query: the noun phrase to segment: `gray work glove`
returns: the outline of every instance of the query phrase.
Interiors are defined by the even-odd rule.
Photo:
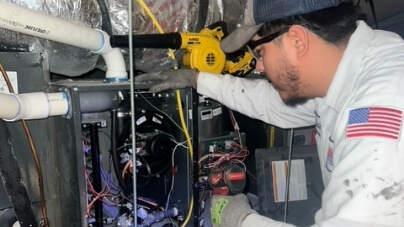
[[[192,87],[196,89],[197,83],[196,78],[197,70],[193,69],[181,69],[177,70],[173,70],[163,71],[152,73],[148,73],[140,75],[135,77],[135,83],[140,83],[148,81],[153,81],[158,82],[148,90],[153,93],[157,93],[163,91],[171,89],[179,89],[188,87]]]
[[[245,194],[238,194],[234,196],[213,196],[211,203],[211,214],[212,222],[214,227],[240,227],[243,221],[247,215],[257,212],[250,208],[249,202]]]

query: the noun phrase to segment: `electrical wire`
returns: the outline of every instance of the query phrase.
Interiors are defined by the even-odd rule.
[[[143,0],[137,0],[138,3],[150,18],[155,26],[159,33],[163,34],[164,32],[162,28],[157,20],[153,14]],[[175,57],[174,53],[172,49],[168,49],[169,54],[170,58],[174,60],[175,58]]]
[[[100,161],[100,170],[103,182],[107,187],[110,192],[115,195],[119,195],[121,194],[121,190],[115,185],[112,179],[111,174],[112,174],[111,169],[112,164],[111,155],[109,159],[109,164],[108,171],[105,171],[102,162]],[[90,152],[91,148],[88,143],[89,141],[89,139],[83,136],[83,144],[84,156]],[[101,155],[100,157],[100,160],[102,159]]]
[[[154,109],[165,116],[177,127],[182,131],[184,131],[184,129],[173,120],[168,114],[163,111],[159,109],[155,106],[142,95],[141,92],[136,92],[136,94],[137,94],[142,98]]]
[[[37,172],[38,176],[38,180],[40,193],[40,200],[42,216],[43,220],[41,222],[41,226],[46,227],[48,227],[48,222],[47,213],[44,195],[44,188],[42,171],[41,166],[33,140],[29,129],[27,124],[25,120],[22,119],[21,122],[28,141],[30,149],[34,159]],[[8,88],[10,93],[15,93],[10,81],[7,73],[2,64],[0,62],[0,70],[3,76]]]
[[[174,158],[175,156],[175,152],[176,152],[178,147],[181,146],[185,148],[188,148],[182,144],[184,143],[177,143],[173,150],[171,160],[172,158],[171,163],[172,163],[171,165],[172,169],[171,176],[172,177],[171,181],[171,185],[167,198],[166,206],[165,208],[167,211],[169,203],[171,194],[173,190],[174,186],[175,178],[175,172],[173,171],[175,168],[175,162]]]
[[[252,178],[257,182],[257,178],[249,171],[248,170],[246,171],[250,176]]]
[[[180,91],[176,90],[177,105],[181,123],[187,142],[189,148],[188,149],[190,156],[191,163],[193,163],[193,149],[191,141],[186,124],[184,118],[181,98]],[[148,15],[150,17],[157,29],[160,33],[164,33],[160,25],[148,7],[144,2],[143,0],[136,0],[139,4]],[[186,226],[190,219],[193,211],[193,194],[192,194],[189,207],[187,216],[184,222],[181,226]],[[169,55],[172,60],[175,60],[175,56],[172,50],[170,48],[169,51]],[[175,65],[174,67],[177,71],[178,68]]]
[[[234,113],[233,111],[229,109],[229,113],[231,121],[232,124],[238,140],[240,144],[241,147],[243,147],[243,143],[240,132],[240,128],[235,118]]]
[[[224,152],[218,151],[214,151],[201,157],[198,162],[200,164],[207,159],[212,159],[209,162],[203,165],[203,168],[214,169],[218,168],[218,167],[227,162],[233,162],[242,163],[241,165],[245,165],[243,162],[250,153],[247,149],[242,149],[241,146],[235,143],[232,143],[232,148],[236,150],[237,151]]]
[[[139,156],[139,158],[142,164],[145,165],[146,169],[146,170],[148,174],[147,176],[143,176],[139,174],[139,176],[144,177],[146,177],[146,182],[139,186],[140,185],[135,185],[138,187],[136,188],[142,189],[149,185],[151,179],[154,175],[153,176],[151,168],[149,164],[146,160],[146,159],[141,156]],[[132,174],[133,174],[133,169],[131,170]],[[155,175],[160,174],[160,172],[159,173],[155,173],[157,174]],[[162,171],[163,171],[162,169],[161,173]]]
[[[101,155],[100,156],[100,169],[103,182],[107,186],[109,191],[113,194],[116,195],[120,195],[121,191],[119,187],[115,185],[115,184],[112,179],[112,156],[110,153],[109,158],[108,164],[108,168],[106,171],[105,168],[104,168]],[[83,135],[82,137],[83,145],[84,155],[88,154],[90,152],[91,148],[89,144],[90,143],[90,139]],[[99,130],[98,132],[105,135],[111,140],[111,145],[112,143],[112,139],[110,135],[102,130]],[[111,123],[111,127],[114,127],[112,126],[116,123]],[[114,122],[114,120],[110,121]]]
[[[128,168],[133,168],[132,165],[132,161],[130,161],[132,160],[128,161],[123,169],[122,173],[121,174],[122,179],[126,178],[125,177],[126,172],[130,169]]]
[[[121,193],[120,189],[116,186],[112,179],[112,158],[110,154],[109,158],[108,171],[105,171],[103,165],[101,161],[101,168],[102,172],[101,173],[104,180],[107,185],[109,190],[114,194],[119,194]]]
[[[121,199],[119,202],[109,200],[108,197],[111,197],[112,199],[113,200],[119,197],[125,198],[124,197],[124,196],[120,194],[114,194],[110,189],[108,184],[105,184],[102,190],[99,192],[96,191],[90,179],[89,173],[88,172],[85,168],[84,173],[88,188],[88,191],[94,196],[90,203],[87,204],[87,208],[86,213],[88,217],[89,218],[94,216],[92,215],[91,214],[91,210],[93,206],[97,200],[101,200],[103,204],[109,207],[116,207],[125,199]]]
[[[179,90],[176,90],[177,99],[177,103],[178,109],[180,115],[181,125],[182,125],[184,129],[184,133],[186,137],[189,150],[188,148],[188,150],[190,154],[190,159],[192,164],[193,162],[193,148],[189,134],[185,123],[184,116],[182,110],[183,110],[182,105],[182,103]],[[181,227],[186,226],[190,219],[193,211],[193,193],[190,201],[189,210],[186,218],[184,222],[181,226]]]

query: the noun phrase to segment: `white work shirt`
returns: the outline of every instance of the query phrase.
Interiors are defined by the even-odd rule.
[[[286,106],[268,81],[260,79],[254,80],[233,77],[229,75],[219,76],[200,72],[198,79],[198,92],[222,103],[230,108],[253,118],[259,119],[269,124],[284,128],[295,128],[305,126],[316,125],[317,132],[316,139],[322,174],[325,186],[322,198],[322,208],[315,214],[315,227],[404,227],[404,137],[402,121],[404,108],[404,41],[396,34],[384,31],[373,30],[362,21],[358,21],[358,26],[351,38],[328,91],[326,97],[313,99],[302,105],[295,107]],[[252,213],[244,221],[242,226],[264,227],[263,226],[279,227],[294,226],[282,222],[278,222]]]

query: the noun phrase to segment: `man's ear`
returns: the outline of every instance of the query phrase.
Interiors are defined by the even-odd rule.
[[[308,31],[305,27],[298,25],[294,25],[292,26],[291,26],[287,34],[288,40],[289,38],[289,43],[291,46],[291,48],[294,48],[296,55],[297,59],[303,56],[308,52],[309,44],[309,36]]]

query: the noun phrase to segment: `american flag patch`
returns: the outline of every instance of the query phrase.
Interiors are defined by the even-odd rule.
[[[372,137],[392,139],[398,141],[401,129],[403,114],[401,110],[399,110],[388,108],[373,107],[371,108],[362,108],[351,110],[349,114],[349,118],[346,131],[346,139],[361,138],[367,138]]]

